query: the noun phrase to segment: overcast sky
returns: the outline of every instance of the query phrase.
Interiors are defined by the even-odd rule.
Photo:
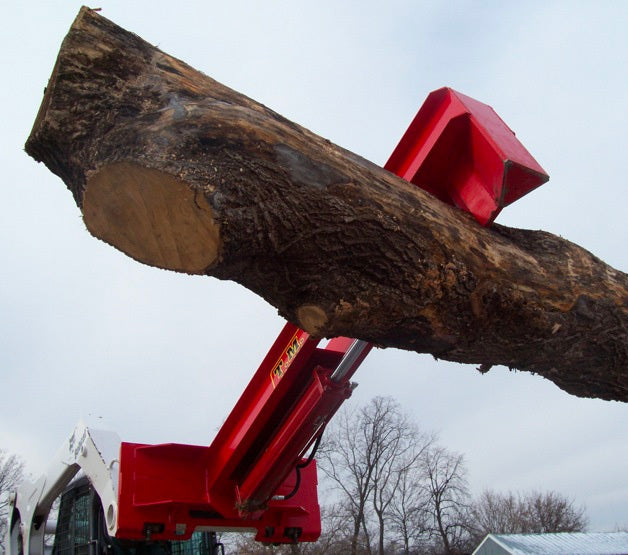
[[[446,85],[493,106],[550,175],[549,183],[503,211],[498,221],[504,225],[547,230],[576,242],[620,270],[628,271],[626,154],[628,126],[628,2],[418,2],[385,1],[249,2],[101,0],[101,14],[223,83],[259,101],[326,138],[382,165],[429,92]],[[94,425],[116,430],[124,440],[149,443],[170,442],[208,444],[283,324],[273,308],[240,286],[210,278],[185,276],[143,266],[90,236],[64,183],[22,152],[60,45],[80,7],[78,1],[33,1],[3,3],[1,45],[3,71],[1,143],[2,181],[0,232],[0,447],[22,454],[34,474],[44,466],[81,417]],[[428,431],[438,431],[443,445],[466,456],[472,490],[556,490],[586,506],[593,531],[628,525],[628,405],[572,397],[542,378],[495,368],[484,376],[469,366],[434,361],[432,357],[388,349],[373,352],[354,377],[360,384],[349,403],[362,403],[377,395],[391,395]]]

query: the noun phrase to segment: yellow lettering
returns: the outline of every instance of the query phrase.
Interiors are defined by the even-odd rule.
[[[279,361],[279,362],[272,372],[275,377],[279,378],[283,376],[283,361]]]

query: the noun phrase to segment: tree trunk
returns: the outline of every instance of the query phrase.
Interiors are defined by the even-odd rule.
[[[355,336],[385,346],[430,353],[441,359],[482,365],[482,370],[498,364],[543,375],[572,394],[628,401],[628,277],[570,242],[544,232],[512,229],[496,225],[485,230],[467,215],[367,161],[330,143],[167,55],[84,7],[64,41],[26,150],[62,178],[74,196],[90,232],[139,261],[154,266],[237,281],[266,299],[285,317],[315,336]]]
[[[351,555],[358,555],[358,544],[359,532],[361,524],[360,520],[356,523],[358,524],[354,523],[354,527],[353,534],[351,538]]]
[[[384,537],[385,529],[383,513],[380,511],[376,511],[376,515],[378,520],[378,555],[385,555],[384,544]]]

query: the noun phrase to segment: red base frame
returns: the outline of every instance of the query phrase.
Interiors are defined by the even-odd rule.
[[[269,500],[264,510],[242,517],[235,506],[226,516],[218,513],[212,504],[206,481],[209,447],[169,444],[153,446],[127,443],[123,443],[121,449],[121,466],[119,490],[119,508],[117,537],[140,540],[186,540],[199,527],[215,530],[256,530],[255,540],[270,543],[291,543],[295,541],[316,541],[320,534],[320,511],[317,494],[316,461],[301,469],[300,485],[295,495],[287,500]],[[277,490],[277,495],[288,495],[296,486],[296,474],[294,469]]]

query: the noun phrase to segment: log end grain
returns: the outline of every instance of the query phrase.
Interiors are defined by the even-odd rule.
[[[138,261],[161,268],[193,274],[202,274],[219,258],[220,244],[219,226],[215,223],[211,209],[203,195],[195,191],[184,182],[167,173],[128,162],[116,162],[105,165],[88,178],[82,205],[84,222],[92,235],[112,245]]]

